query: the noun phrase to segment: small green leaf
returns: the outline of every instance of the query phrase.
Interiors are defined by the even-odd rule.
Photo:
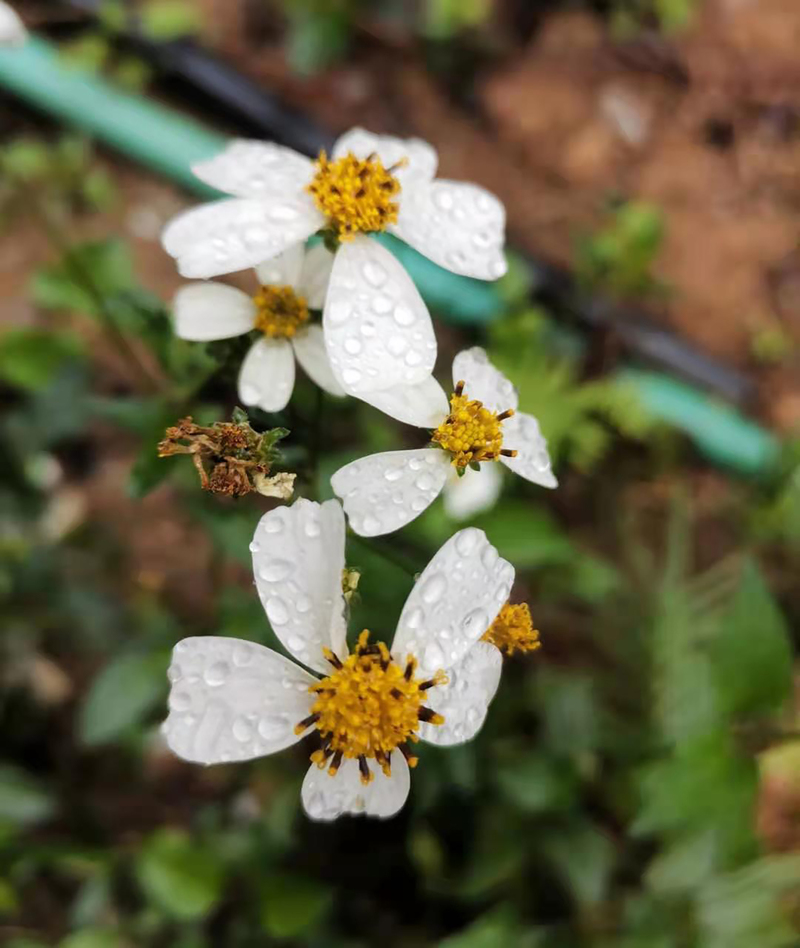
[[[79,721],[80,739],[84,745],[93,746],[112,741],[133,725],[141,721],[163,696],[166,689],[164,674],[165,663],[162,655],[144,654],[124,654],[112,660],[95,678],[81,709]]]
[[[42,388],[52,381],[65,364],[83,357],[83,349],[80,339],[71,333],[39,329],[12,329],[0,336],[0,379],[19,388],[30,390]]]
[[[59,942],[58,948],[122,948],[123,941],[119,934],[113,930],[101,928],[87,928],[71,934]]]
[[[41,822],[50,817],[54,810],[54,802],[50,795],[43,790],[35,779],[19,768],[8,765],[0,765],[0,821],[18,825],[23,827]]]
[[[740,586],[729,613],[723,621],[712,650],[713,666],[722,702],[729,713],[738,716],[759,715],[777,712],[790,695],[792,687],[792,652],[787,624],[760,572],[753,563],[745,568]]]
[[[283,873],[269,876],[264,880],[261,890],[262,905],[261,912],[261,920],[264,930],[271,936],[277,938],[288,938],[297,936],[313,927],[320,922],[329,909],[332,902],[332,893],[330,889],[308,878]]]
[[[138,881],[150,901],[174,918],[185,920],[200,918],[206,915],[220,898],[224,879],[223,865],[212,851],[194,842],[183,832],[171,829],[162,829],[153,834],[146,842],[139,856],[135,867]]]

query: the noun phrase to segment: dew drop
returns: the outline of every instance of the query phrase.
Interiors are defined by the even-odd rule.
[[[205,671],[203,676],[206,683],[210,686],[221,686],[228,678],[230,671],[230,667],[227,662],[219,661],[210,665]]]
[[[392,307],[392,302],[390,298],[384,294],[380,294],[372,300],[372,307],[375,312],[380,315],[383,315],[389,312]]]
[[[170,708],[177,712],[182,712],[188,710],[192,703],[191,695],[185,691],[173,691],[170,696],[169,701]]]
[[[297,635],[291,635],[286,642],[288,646],[293,652],[298,653],[305,651],[306,647],[306,643],[304,639]]]
[[[309,816],[315,819],[321,819],[325,813],[325,805],[323,795],[319,791],[311,794],[305,802],[305,807]]]
[[[384,473],[384,477],[386,481],[393,482],[399,480],[403,475],[403,471],[402,467],[393,467],[388,469]]]
[[[290,221],[296,219],[298,215],[298,213],[296,209],[288,205],[277,205],[270,208],[269,215],[273,220],[280,221]]]
[[[253,728],[251,722],[247,720],[244,716],[240,716],[233,721],[232,728],[232,732],[235,739],[241,743],[245,743],[251,740],[253,736]]]
[[[263,566],[259,571],[259,576],[264,580],[270,582],[277,582],[286,579],[293,570],[293,564],[285,560],[278,559],[274,559]]]
[[[425,649],[423,655],[423,663],[425,668],[434,671],[444,666],[444,656],[438,645],[434,644],[430,644]]]
[[[341,324],[349,319],[352,311],[352,306],[348,301],[340,299],[334,301],[327,309],[325,314],[332,324]]]
[[[409,469],[413,471],[417,471],[421,469],[422,465],[421,461],[417,458],[413,458],[408,461],[408,465]]]
[[[481,719],[482,713],[480,709],[476,706],[472,706],[467,710],[466,717],[468,723],[473,726],[477,725]]]
[[[489,271],[494,278],[502,277],[506,273],[507,267],[505,260],[502,256],[497,258],[490,264]]]
[[[417,607],[410,612],[406,620],[405,624],[407,628],[414,629],[420,627],[424,617],[423,609]]]
[[[461,625],[463,633],[468,639],[475,639],[481,636],[486,631],[490,624],[488,617],[484,611],[480,609],[476,609],[467,614],[462,621]]]
[[[376,333],[376,328],[374,324],[370,321],[364,321],[360,326],[360,331],[362,335],[366,338],[373,337]]]
[[[414,322],[416,317],[411,309],[407,306],[403,304],[398,304],[394,309],[393,315],[397,324],[401,326],[410,326]]]
[[[439,573],[435,573],[426,580],[421,593],[424,602],[428,604],[432,604],[438,601],[442,596],[446,590],[447,582],[443,575]]]
[[[422,360],[422,357],[418,351],[414,350],[410,350],[406,353],[405,360],[406,364],[410,366],[415,366],[420,364]]]
[[[477,543],[479,536],[478,531],[474,528],[460,531],[456,536],[455,545],[456,551],[462,556],[468,556],[474,549]]]
[[[182,677],[183,673],[181,667],[176,662],[170,665],[167,671],[167,676],[170,682],[174,682],[178,681]]]
[[[428,501],[421,497],[414,497],[411,502],[411,506],[412,510],[416,513],[420,513],[425,510],[428,505]]]
[[[283,625],[288,621],[289,615],[286,605],[280,597],[274,596],[267,601],[266,608],[268,618],[273,625]]]
[[[352,368],[346,368],[342,374],[343,381],[348,385],[353,385],[357,383],[361,380],[361,373],[358,369]]]
[[[358,354],[362,349],[362,344],[358,338],[351,336],[346,339],[344,343],[344,348],[346,352],[352,355]]]
[[[263,528],[266,533],[271,534],[276,534],[282,532],[284,526],[282,517],[275,515],[277,516],[268,517],[263,520]]]
[[[441,210],[451,210],[454,204],[454,199],[452,194],[450,191],[439,188],[435,193],[435,203]]]
[[[295,607],[298,613],[304,614],[310,611],[312,607],[312,602],[310,598],[304,595],[300,595],[295,602]]]
[[[252,661],[253,655],[253,650],[251,646],[245,643],[240,643],[235,646],[232,655],[233,664],[240,667],[248,665]]]
[[[249,545],[249,549],[251,553],[255,554],[259,552],[261,548],[259,543],[256,541],[252,541]]]
[[[371,285],[375,287],[381,287],[386,280],[387,274],[384,268],[378,264],[372,261],[367,261],[362,268],[362,274],[365,280]]]
[[[380,522],[374,516],[368,515],[362,520],[362,530],[364,535],[375,535],[380,529]]]
[[[433,488],[434,484],[433,478],[429,474],[425,473],[416,478],[415,485],[419,490],[427,492]]]

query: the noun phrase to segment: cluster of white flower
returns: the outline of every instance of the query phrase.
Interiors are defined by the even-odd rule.
[[[174,303],[175,331],[183,339],[209,341],[260,331],[240,368],[239,399],[270,413],[285,408],[294,388],[295,358],[313,381],[331,395],[356,397],[398,420],[430,431],[425,447],[370,455],[338,469],[330,482],[341,503],[300,500],[264,515],[251,543],[255,582],[271,625],[285,648],[314,675],[268,648],[230,638],[188,638],[177,644],[171,669],[170,713],[163,729],[171,749],[186,760],[210,764],[271,754],[316,731],[316,746],[301,794],[309,817],[327,821],[347,812],[389,817],[401,807],[408,793],[413,743],[421,739],[445,746],[470,740],[480,728],[500,679],[501,651],[532,650],[540,644],[526,606],[508,604],[515,572],[477,528],[462,529],[446,542],[414,585],[390,648],[362,632],[353,652],[346,646],[346,598],[343,592],[345,513],[352,531],[365,537],[391,533],[413,520],[444,490],[449,511],[467,517],[497,496],[501,483],[497,462],[534,484],[556,487],[545,442],[535,418],[517,411],[517,391],[477,347],[459,353],[453,361],[451,396],[433,378],[437,344],[429,311],[409,275],[375,235],[391,232],[437,264],[460,275],[491,281],[504,275],[504,208],[495,196],[474,185],[435,178],[438,157],[430,144],[352,130],[315,161],[273,143],[235,141],[219,156],[192,169],[201,180],[230,196],[185,212],[166,226],[162,242],[184,276],[197,280],[179,290]],[[259,287],[253,296],[208,278],[253,267]]]

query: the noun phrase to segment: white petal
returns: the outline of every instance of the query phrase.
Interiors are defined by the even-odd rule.
[[[420,676],[425,677],[457,664],[491,624],[508,598],[514,578],[514,570],[510,563],[501,558],[482,530],[467,527],[452,536],[437,552],[417,581],[407,600],[399,621],[392,649],[393,657],[402,664],[410,653],[419,660]]]
[[[255,581],[259,596],[275,633],[291,654],[310,668],[328,674],[332,669],[322,654],[323,647],[331,648],[340,658],[347,654],[344,612],[345,606],[341,584],[345,547],[345,524],[341,506],[334,499],[321,504],[300,498],[290,507],[277,507],[263,516],[255,532],[251,546]]]
[[[261,285],[284,286],[297,287],[305,255],[305,246],[303,242],[299,242],[276,256],[262,263],[255,267],[256,277]]]
[[[442,746],[458,744],[471,740],[483,725],[489,705],[498,687],[502,669],[502,655],[496,647],[488,642],[479,641],[468,650],[461,662],[447,670],[449,681],[446,685],[433,687],[427,692],[425,704],[433,710],[443,715],[445,720],[443,725],[420,724],[420,736],[425,740]]]
[[[308,376],[322,389],[332,395],[342,397],[346,394],[343,388],[334,376],[327,355],[322,328],[319,324],[313,324],[297,333],[292,342],[296,358]]]
[[[417,384],[430,376],[436,359],[436,341],[429,312],[412,280],[397,259],[373,238],[357,235],[353,240],[345,242],[336,253],[323,312],[323,325],[328,353],[334,372],[348,393],[358,395],[386,389],[399,384]]]
[[[181,213],[169,223],[162,234],[162,244],[167,253],[177,259],[179,273],[188,278],[207,278],[257,266],[264,261],[279,254],[292,245],[305,240],[322,225],[323,219],[313,206],[310,196],[302,194],[294,197],[286,197],[279,203],[267,203],[253,199],[232,198],[208,203]]]
[[[423,382],[416,385],[398,385],[380,391],[363,394],[358,396],[364,401],[390,416],[404,423],[423,428],[435,428],[444,420],[449,410],[449,401],[443,389],[433,376],[429,376]]]
[[[0,2],[0,45],[5,46],[17,46],[22,44],[27,38],[27,32],[20,18],[12,8],[3,2]]]
[[[489,192],[475,185],[439,179],[428,184],[416,185],[401,196],[398,222],[387,228],[425,256],[441,266],[458,274],[485,280],[495,280],[504,275],[507,266],[503,250],[505,238],[505,210],[501,202]]]
[[[181,287],[176,293],[173,303],[173,313],[175,332],[182,339],[194,341],[207,341],[231,338],[249,332],[253,327],[256,311],[252,298],[237,288],[214,282],[200,282]]]
[[[306,252],[298,284],[298,291],[306,300],[308,306],[312,309],[322,309],[324,304],[334,260],[334,255],[322,244],[317,244]]]
[[[206,636],[183,639],[175,646],[168,676],[171,682],[168,717],[162,728],[170,748],[183,759],[208,764],[253,758],[276,752],[295,743],[300,737],[294,733],[295,725],[309,715],[314,696],[307,691],[317,680],[290,660],[259,644],[234,638]]]
[[[352,529],[361,536],[378,536],[395,531],[415,519],[429,506],[442,490],[449,468],[449,456],[441,450],[425,448],[413,450],[380,453],[359,459],[337,470],[331,478],[331,487],[341,499]]]
[[[405,159],[407,163],[393,172],[402,185],[412,180],[429,181],[433,178],[436,172],[438,161],[436,150],[428,143],[418,138],[402,139],[390,136],[375,135],[361,128],[354,128],[340,137],[333,148],[332,157],[339,158],[350,152],[360,158],[365,158],[375,153],[387,169]]]
[[[367,762],[375,778],[366,786],[361,782],[358,762],[353,759],[344,760],[337,774],[332,777],[312,763],[304,779],[301,792],[304,810],[311,819],[319,821],[332,821],[343,815],[364,815],[386,818],[393,816],[401,809],[408,796],[410,788],[410,775],[408,765],[400,752],[396,751],[391,756],[391,777],[386,777],[373,759]]]
[[[555,488],[559,485],[553,473],[546,440],[541,433],[538,423],[532,415],[520,412],[503,422],[503,444],[505,448],[517,450],[517,456],[513,458],[502,456],[500,461],[513,472],[528,480],[547,488]]]
[[[474,347],[457,354],[453,362],[453,382],[454,386],[460,381],[465,381],[465,393],[472,399],[479,399],[490,411],[501,412],[509,408],[516,409],[518,404],[518,393],[512,383],[489,361],[485,350],[479,347]]]
[[[443,496],[446,513],[452,518],[458,520],[466,520],[493,507],[502,492],[502,472],[495,462],[483,462],[478,472],[467,467],[460,478],[452,467],[444,488]]]
[[[282,410],[291,398],[295,379],[295,362],[292,346],[287,339],[272,339],[264,337],[255,342],[243,360],[238,379],[238,397],[245,406],[256,406],[266,412],[276,412]]]
[[[242,197],[263,198],[282,201],[288,196],[302,192],[314,175],[313,161],[288,148],[269,142],[239,139],[231,142],[220,154],[209,160],[192,165],[192,171],[200,180],[224,193]]]

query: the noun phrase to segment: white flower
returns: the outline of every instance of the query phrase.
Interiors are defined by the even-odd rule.
[[[432,378],[412,391],[415,416],[427,420],[419,426],[433,428],[430,447],[376,454],[357,460],[337,470],[331,478],[332,489],[341,499],[353,530],[363,536],[376,536],[394,531],[409,523],[427,508],[440,493],[454,467],[465,471],[472,465],[500,462],[523,478],[548,488],[557,487],[544,437],[534,416],[516,411],[518,396],[513,384],[490,363],[484,350],[478,347],[460,352],[453,361],[454,392],[449,404],[443,388]],[[388,414],[405,421],[409,421],[405,398],[376,393],[365,399]],[[486,469],[482,465],[479,472],[482,477]]]
[[[455,467],[450,467],[443,489],[443,496],[445,511],[452,519],[462,521],[467,520],[492,508],[496,503],[502,491],[502,471],[494,464],[488,463],[478,471],[468,468],[459,476]]]
[[[20,18],[14,10],[7,4],[0,0],[0,46],[18,46],[24,43],[27,37],[27,32]]]
[[[458,274],[493,281],[505,273],[504,242],[505,210],[495,196],[472,184],[434,179],[437,163],[436,150],[421,140],[377,136],[356,128],[337,140],[330,161],[323,154],[316,163],[292,150],[266,142],[234,141],[221,155],[192,167],[202,181],[231,196],[179,214],[164,230],[163,245],[185,277],[205,278],[256,266],[323,229],[339,242],[323,315],[325,342],[335,375],[348,393],[360,396],[417,385],[429,377],[436,359],[436,342],[429,313],[412,280],[394,256],[368,234],[386,229],[438,264]]]
[[[292,656],[320,677],[266,647],[239,639],[209,636],[184,639],[176,645],[168,674],[172,684],[164,733],[171,750],[186,760],[207,764],[245,760],[274,753],[317,731],[317,747],[302,787],[303,806],[311,819],[330,820],[348,812],[388,817],[400,810],[410,790],[409,764],[417,763],[407,744],[419,738],[444,746],[468,742],[479,731],[499,682],[502,660],[497,647],[481,640],[508,599],[515,572],[477,528],[458,531],[436,554],[414,585],[401,614],[390,653],[384,644],[369,644],[363,632],[356,650],[348,656],[343,582],[345,522],[339,503],[298,500],[292,507],[278,507],[261,518],[251,545],[256,586],[275,634]]]
[[[334,377],[326,354],[321,326],[308,323],[308,310],[321,308],[333,260],[332,255],[320,245],[307,252],[302,244],[298,244],[255,269],[261,291],[253,297],[236,288],[216,282],[199,282],[184,286],[176,294],[173,305],[176,334],[183,339],[201,341],[227,339],[261,328],[265,335],[252,345],[242,364],[238,381],[239,398],[246,406],[257,406],[268,413],[282,410],[291,398],[295,379],[295,356],[312,381],[331,394],[341,396],[346,394]]]

